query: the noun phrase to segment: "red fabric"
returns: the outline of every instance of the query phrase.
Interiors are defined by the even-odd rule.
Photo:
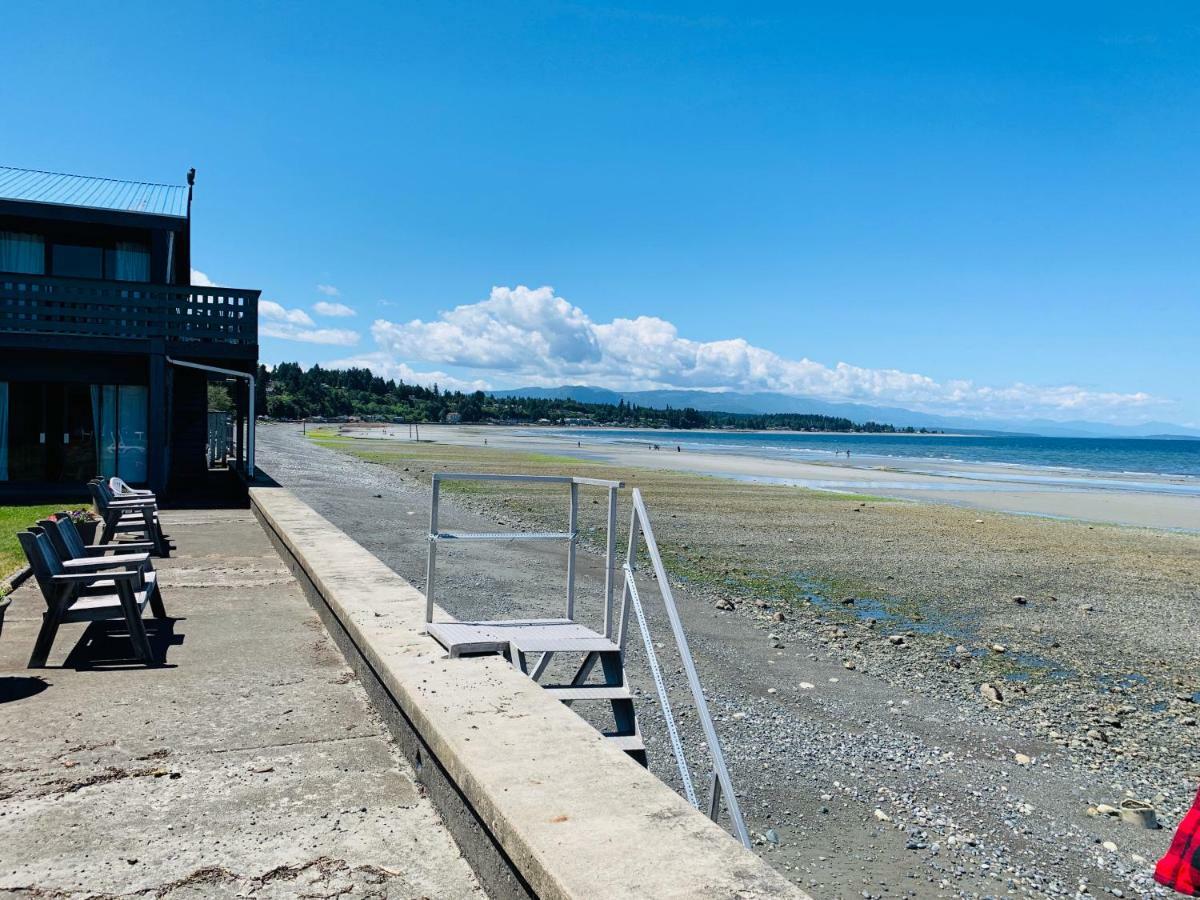
[[[1200,896],[1200,793],[1199,791],[1192,807],[1180,824],[1166,855],[1158,862],[1154,875],[1156,882],[1189,896]]]

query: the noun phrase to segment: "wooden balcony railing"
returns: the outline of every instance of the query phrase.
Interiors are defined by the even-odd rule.
[[[164,339],[168,341],[252,345],[257,343],[257,303],[261,291],[222,287],[177,286],[0,273],[0,332],[116,339]]]

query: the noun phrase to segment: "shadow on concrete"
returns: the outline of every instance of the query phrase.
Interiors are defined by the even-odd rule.
[[[32,676],[2,676],[0,680],[0,704],[18,701],[37,695],[51,685],[42,677]]]
[[[144,668],[145,664],[134,655],[128,629],[122,620],[111,620],[91,623],[63,663],[61,668],[73,668],[79,671],[94,670],[109,670],[131,668]],[[175,624],[186,619],[168,618],[163,620],[147,618],[144,623],[156,666],[164,668],[174,668],[166,662],[169,648],[183,644],[186,635],[175,633]]]
[[[249,508],[249,497],[246,483],[237,472],[229,469],[210,469],[202,476],[198,477],[173,479],[159,506],[164,509],[220,509]]]
[[[263,487],[278,488],[282,486],[270,475],[265,472],[261,469],[256,467],[256,477],[254,483],[254,487]]]

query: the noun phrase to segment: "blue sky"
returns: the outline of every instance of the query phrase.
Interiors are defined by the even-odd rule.
[[[979,415],[1200,423],[1200,178],[1200,7],[1190,4],[1018,4],[967,15],[963,4],[488,4],[82,5],[67,13],[51,4],[7,8],[2,164],[176,183],[197,166],[193,265],[218,283],[264,289],[262,359],[366,362],[384,374],[499,387],[584,382],[622,388],[670,386],[789,392]]]

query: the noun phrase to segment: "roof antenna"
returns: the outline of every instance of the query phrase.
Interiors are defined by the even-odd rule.
[[[188,170],[186,178],[189,189],[187,202],[188,208],[188,216],[190,219],[190,209],[192,201],[192,195],[195,179],[196,169],[192,167]]]

